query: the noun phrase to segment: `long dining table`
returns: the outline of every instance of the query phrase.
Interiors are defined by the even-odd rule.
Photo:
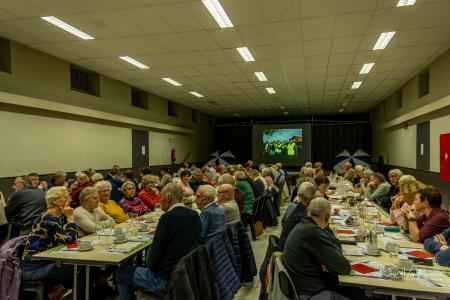
[[[331,227],[339,240],[345,241],[342,246],[343,252],[352,265],[351,275],[339,275],[340,285],[362,288],[367,296],[371,296],[375,293],[380,294],[393,295],[393,300],[398,296],[426,299],[450,299],[450,268],[438,265],[434,260],[434,256],[423,249],[423,245],[410,240],[408,235],[391,224],[390,215],[375,203],[366,199],[360,204],[350,206],[342,200],[347,197],[358,197],[358,194],[345,192],[345,187],[329,198],[333,209],[337,209],[338,214],[331,217]],[[377,229],[376,246],[379,250],[376,254],[372,252],[373,256],[368,254],[367,246],[369,242],[355,243],[358,232],[358,227],[371,230],[371,226]],[[424,259],[430,265],[414,264],[406,269],[399,267],[399,260],[412,260],[413,256]],[[348,226],[344,220],[350,216],[359,221],[357,226]],[[389,252],[386,246],[388,243],[398,245],[399,253]],[[400,274],[400,277],[390,278],[388,270],[398,270],[392,272]],[[358,207],[364,211],[364,220],[358,216]],[[423,260],[417,263],[423,263]]]
[[[78,239],[77,247],[72,248],[65,245],[59,246],[34,255],[32,260],[37,260],[54,261],[58,264],[74,265],[73,286],[73,299],[75,300],[80,292],[77,288],[78,278],[78,272],[80,267],[85,267],[85,292],[84,299],[89,300],[90,280],[89,276],[91,267],[98,267],[103,270],[110,266],[118,266],[124,263],[133,257],[141,253],[151,245],[153,235],[157,225],[158,217],[154,212],[149,214],[129,220],[123,223],[117,224],[114,227],[101,229],[96,232],[84,237]],[[121,228],[125,235],[126,242],[121,243],[115,243],[115,228]],[[85,251],[78,246],[81,241],[91,241],[92,247]],[[145,218],[150,215],[154,216],[154,221],[150,223],[146,223]],[[148,224],[146,231],[140,229],[141,223]]]

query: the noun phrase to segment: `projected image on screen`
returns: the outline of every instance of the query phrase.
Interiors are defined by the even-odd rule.
[[[285,129],[265,129],[262,135],[262,139],[264,147],[264,156],[294,156],[298,155],[301,151],[303,147],[303,128],[287,128]]]

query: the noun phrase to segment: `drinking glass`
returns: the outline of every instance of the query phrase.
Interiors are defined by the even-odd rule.
[[[161,211],[161,208],[160,203],[155,203],[154,208],[154,212],[155,210],[156,215],[159,215]]]

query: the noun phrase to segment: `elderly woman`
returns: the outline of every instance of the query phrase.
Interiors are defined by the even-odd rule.
[[[180,173],[181,179],[179,183],[178,183],[181,187],[183,191],[183,202],[187,207],[191,208],[193,203],[193,198],[194,192],[189,183],[189,178],[190,180],[191,173],[189,170],[185,169]]]
[[[138,197],[149,209],[153,210],[156,203],[160,203],[160,195],[159,191],[156,187],[156,186],[158,182],[158,177],[154,175],[148,174],[144,176],[143,177],[141,183],[142,184],[142,188],[138,196]]]
[[[395,224],[398,224],[403,230],[408,230],[408,220],[406,214],[409,213],[413,213],[417,218],[419,215],[419,213],[415,211],[415,207],[414,202],[416,192],[421,188],[425,187],[421,182],[417,181],[413,176],[409,175],[404,175],[399,179],[400,196],[395,199],[390,210],[391,221]]]
[[[123,210],[115,201],[110,199],[112,188],[112,184],[108,181],[99,181],[93,186],[97,189],[99,196],[99,204],[98,202],[99,207],[117,223],[125,222],[128,218],[128,216]]]
[[[330,180],[326,176],[322,175],[318,176],[316,176],[314,180],[316,184],[317,188],[316,197],[320,197],[328,199],[328,197],[327,195],[331,193],[334,193],[334,191],[330,192],[328,192],[328,189],[330,184]]]
[[[142,215],[148,213],[149,209],[139,198],[135,197],[136,191],[136,187],[133,181],[127,181],[122,184],[121,191],[123,192],[124,196],[119,203],[125,213],[136,215]]]
[[[390,187],[390,183],[386,182],[384,175],[380,173],[374,173],[371,177],[370,181],[365,191],[365,196],[369,199],[367,200],[373,201],[380,205],[382,200],[386,196],[389,191]]]
[[[78,227],[79,238],[95,232],[105,227],[112,227],[115,223],[113,219],[105,213],[102,209],[98,207],[99,195],[95,187],[88,187],[81,192],[79,196],[80,202],[80,206],[74,210],[74,217],[75,223]]]
[[[48,281],[52,283],[61,282],[66,286],[71,286],[73,271],[73,266],[69,265],[57,265],[56,262],[48,261],[38,261],[32,260],[33,255],[61,245],[71,244],[76,242],[77,238],[77,227],[74,222],[74,218],[73,209],[70,205],[71,199],[66,187],[59,186],[50,188],[45,197],[48,209],[43,213],[34,221],[30,235],[25,244],[22,266],[22,280],[44,281]]]
[[[280,237],[280,244],[279,242],[280,249],[283,249],[287,238],[292,230],[307,214],[307,209],[311,200],[315,198],[315,195],[317,190],[317,186],[309,182],[302,182],[298,188],[297,201],[293,203],[291,203],[282,219],[284,223]]]
[[[392,203],[399,194],[400,190],[399,189],[399,180],[402,175],[403,177],[403,174],[401,170],[397,169],[393,169],[389,171],[388,175],[391,185],[388,192],[381,202],[381,206],[385,209],[389,211],[391,206],[392,206]]]
[[[235,171],[234,176],[236,180],[236,188],[244,193],[244,210],[241,215],[241,219],[244,226],[250,225],[253,240],[256,240],[256,234],[254,229],[253,210],[253,205],[256,199],[253,191],[251,186],[246,180],[246,175],[244,171]]]

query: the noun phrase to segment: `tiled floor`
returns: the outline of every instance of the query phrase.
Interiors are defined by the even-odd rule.
[[[258,275],[254,277],[253,285],[247,286],[242,286],[237,293],[234,298],[236,300],[254,300],[258,299],[261,285],[259,279],[259,269],[261,265],[264,258],[268,243],[268,239],[271,234],[279,236],[281,232],[281,225],[274,227],[266,228],[261,236],[258,237],[256,241],[252,241],[250,235],[249,238],[250,238],[258,270]],[[282,207],[281,212],[283,216],[286,207]]]

